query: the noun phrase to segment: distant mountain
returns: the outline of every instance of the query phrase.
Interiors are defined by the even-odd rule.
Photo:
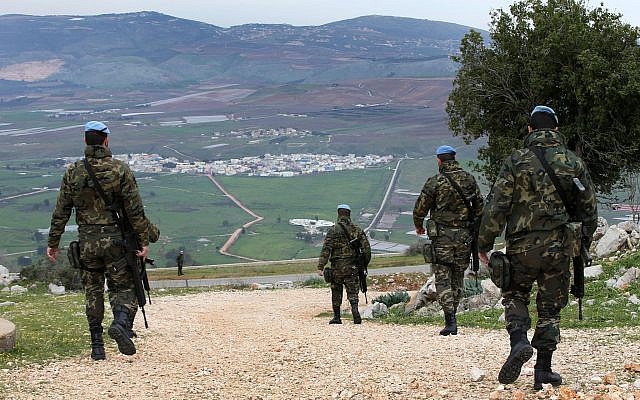
[[[0,19],[0,91],[15,91],[22,87],[69,87],[126,88],[176,87],[198,82],[271,83],[306,82],[311,83],[325,83],[356,79],[392,77],[424,77],[453,76],[456,67],[448,56],[458,51],[461,38],[471,28],[451,23],[384,16],[368,16],[316,26],[302,26],[250,24],[224,28],[152,12],[101,15],[87,17],[4,15]]]

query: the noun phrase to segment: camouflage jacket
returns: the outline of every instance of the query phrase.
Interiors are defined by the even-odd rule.
[[[486,252],[492,249],[495,238],[501,234],[506,225],[507,252],[512,253],[519,253],[555,242],[563,242],[567,236],[566,229],[570,221],[570,217],[555,187],[538,158],[529,148],[533,146],[544,150],[546,159],[560,181],[563,190],[575,206],[575,220],[582,223],[582,235],[590,238],[597,225],[597,207],[595,190],[584,162],[574,153],[566,148],[565,139],[558,131],[541,129],[531,132],[525,139],[524,148],[516,151],[504,161],[501,171],[489,194],[479,232],[479,251]],[[574,177],[579,179],[586,190],[580,191],[573,181]]]
[[[80,160],[68,167],[63,177],[55,209],[52,216],[48,241],[48,247],[58,248],[61,236],[74,208],[76,212],[76,223],[81,227],[85,225],[112,225],[116,223],[112,214],[106,207],[104,202],[94,187],[93,183],[81,160]],[[149,222],[145,215],[142,202],[134,175],[127,165],[120,161],[112,158],[111,150],[107,147],[90,145],[85,148],[85,155],[110,202],[117,200],[121,201],[127,216],[142,246],[148,246]]]
[[[430,217],[440,226],[449,227],[468,227],[472,218],[463,200],[456,190],[443,173],[447,173],[461,188],[465,196],[475,196],[472,206],[476,219],[481,216],[483,208],[483,197],[473,175],[463,170],[457,161],[443,161],[439,169],[441,173],[428,178],[417,200],[413,212],[414,227],[419,228],[423,227],[425,217],[430,213]]]
[[[346,217],[339,217],[335,225],[328,230],[319,259],[318,266],[318,270],[323,270],[328,261],[338,265],[354,261],[356,255],[349,242],[352,238],[357,238],[364,251],[367,264],[371,258],[371,250],[369,242],[366,236],[361,228],[352,223],[351,219]],[[349,237],[348,239],[339,224],[342,224],[346,229]]]

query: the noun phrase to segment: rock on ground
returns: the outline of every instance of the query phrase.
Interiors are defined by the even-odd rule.
[[[487,400],[498,386],[497,374],[509,351],[508,337],[504,329],[490,330],[460,326],[458,336],[439,336],[440,325],[396,325],[365,321],[359,326],[344,320],[342,325],[328,325],[328,316],[317,316],[331,311],[330,288],[254,291],[215,291],[183,296],[158,297],[146,308],[150,326],[148,330],[142,326],[142,318],[135,322],[137,354],[130,357],[119,355],[112,341],[107,336],[107,361],[91,362],[89,343],[81,356],[37,366],[29,366],[14,370],[0,370],[1,398],[16,400],[35,399],[167,399],[206,400],[267,399],[271,400],[348,398],[355,400],[382,399]],[[568,388],[579,382],[585,394],[593,394],[598,388],[588,379],[611,371],[611,366],[622,368],[627,361],[638,361],[637,327],[625,329],[587,330],[562,330],[562,341],[554,357],[554,368],[562,375]],[[539,399],[532,390],[533,376],[522,375],[514,384],[499,388],[500,398],[513,399],[516,392],[526,394],[526,399]],[[470,382],[469,373],[470,365],[486,371],[486,377],[480,382]],[[525,364],[523,370],[533,368],[533,359]]]
[[[10,321],[5,319],[0,318],[0,352],[4,352],[13,350],[16,346],[17,334],[16,328],[14,324]]]

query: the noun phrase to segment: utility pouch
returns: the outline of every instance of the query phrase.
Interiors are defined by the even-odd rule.
[[[570,257],[575,257],[579,255],[581,248],[582,228],[582,224],[577,222],[571,222],[564,225],[564,243],[565,249],[567,253],[566,255]]]
[[[72,241],[69,245],[67,253],[68,259],[70,264],[72,268],[77,269],[82,269],[82,264],[80,258],[80,247],[78,241]]]
[[[424,243],[422,251],[424,259],[426,264],[431,264],[436,262],[435,250],[431,241]]]
[[[500,251],[496,251],[491,254],[489,265],[491,279],[494,284],[501,289],[504,290],[508,289],[510,284],[511,266],[510,262],[507,255]]]
[[[432,219],[428,219],[426,222],[426,232],[428,236],[432,239],[438,237],[438,230],[437,223]]]
[[[329,268],[324,268],[323,276],[326,283],[333,283],[334,278],[333,273],[334,272],[333,269]]]

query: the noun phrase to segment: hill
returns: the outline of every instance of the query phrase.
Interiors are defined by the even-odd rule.
[[[302,26],[250,24],[224,28],[152,12],[125,13],[84,17],[8,15],[0,16],[0,94],[15,94],[36,88],[69,87],[120,88],[173,88],[206,81],[256,83],[329,83],[337,81],[391,77],[429,77],[452,76],[456,68],[448,56],[458,50],[461,37],[471,28],[451,23],[385,16],[368,16],[316,26]]]

